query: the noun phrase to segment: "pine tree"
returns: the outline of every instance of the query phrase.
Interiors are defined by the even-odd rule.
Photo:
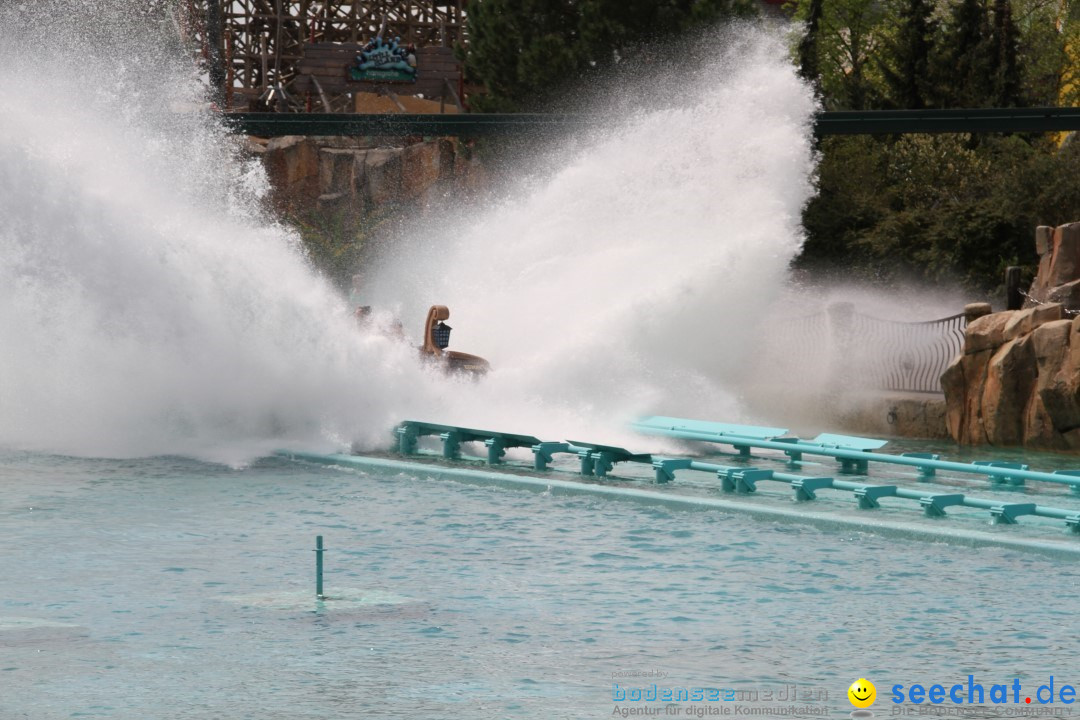
[[[486,95],[471,100],[475,109],[486,111],[507,111],[545,108],[560,89],[616,63],[620,58],[633,57],[645,46],[668,40],[686,31],[727,17],[751,15],[756,11],[752,0],[473,0],[469,5],[470,47],[465,62],[468,80],[485,85]]]
[[[993,80],[993,104],[998,107],[1018,107],[1026,104],[1021,87],[1021,72],[1018,57],[1019,33],[1012,15],[1012,5],[1010,0],[995,0],[994,15],[994,24],[991,40],[991,60],[995,69]]]
[[[895,107],[905,109],[922,109],[928,106],[928,91],[927,84],[930,73],[930,59],[934,49],[934,36],[937,28],[932,18],[934,7],[931,0],[905,0],[899,14],[899,26],[897,38],[891,45],[891,62],[882,62],[881,71],[886,83],[890,103]]]
[[[805,33],[800,41],[798,48],[799,75],[816,87],[820,87],[820,77],[818,57],[818,34],[824,7],[823,0],[809,0],[809,9],[806,23],[807,27]]]
[[[712,24],[731,17],[744,17],[756,14],[755,0],[581,0],[580,5],[583,19],[581,36],[588,37],[601,51],[624,49],[636,45],[660,42],[698,26]],[[589,32],[598,25],[602,28],[602,32]]]
[[[949,20],[944,29],[939,46],[942,50],[934,74],[936,78],[933,87],[935,106],[961,108],[968,107],[984,107],[991,104],[994,66],[990,49],[990,29],[987,9],[982,0],[961,0],[951,11]]]
[[[471,99],[474,109],[490,112],[540,108],[554,89],[580,75],[588,65],[588,57],[583,54],[578,30],[579,16],[577,5],[573,0],[485,0],[470,4],[469,21],[471,40],[465,66],[468,80],[484,84],[487,94]]]

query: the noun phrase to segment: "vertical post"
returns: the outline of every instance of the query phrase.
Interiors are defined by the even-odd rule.
[[[1023,297],[1021,289],[1021,268],[1017,266],[1010,266],[1006,268],[1005,277],[1005,281],[1007,310],[1018,310],[1022,308],[1023,302]]]
[[[266,35],[260,35],[260,46],[261,62],[262,78],[261,87],[262,93],[259,98],[265,101],[266,92],[269,86],[269,67],[268,44],[268,39]]]
[[[281,79],[281,62],[283,50],[282,45],[282,35],[283,17],[281,0],[276,0],[275,6],[276,22],[274,46],[274,81],[273,85],[276,91],[276,98],[277,104],[275,110],[278,112],[285,112],[288,110],[287,99]]]
[[[206,15],[206,38],[208,53],[208,72],[212,98],[213,102],[219,106],[224,102],[226,78],[223,55],[224,15],[221,0],[208,0]]]
[[[225,65],[226,71],[225,75],[224,104],[224,110],[228,110],[231,107],[233,98],[234,72],[232,57],[232,33],[225,34]]]
[[[320,535],[316,537],[316,597],[320,600],[325,599],[323,588],[323,536]]]
[[[991,314],[992,310],[990,303],[970,303],[965,305],[963,311],[965,324],[969,325],[980,317]]]

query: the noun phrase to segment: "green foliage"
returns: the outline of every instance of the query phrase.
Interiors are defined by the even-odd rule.
[[[465,65],[467,76],[471,81],[484,83],[487,93],[471,100],[475,110],[489,112],[504,112],[526,107],[532,99],[544,99],[556,88],[579,74],[589,61],[583,53],[578,29],[580,12],[572,0],[485,0],[472,4],[469,13],[471,42]]]
[[[879,61],[890,106],[909,109],[921,109],[926,107],[928,98],[932,95],[930,68],[931,57],[934,53],[937,24],[933,17],[934,6],[931,0],[902,0],[899,9],[896,36],[885,40],[887,50],[886,57]]]
[[[1052,78],[1059,81],[1059,88],[1052,85],[1048,89],[1052,92],[1057,90],[1060,99],[1059,104],[1073,106],[1080,105],[1080,16],[1071,20],[1060,34],[1060,50],[1061,66],[1060,73]],[[1040,77],[1050,78],[1055,65],[1051,64],[1048,70]],[[1072,7],[1080,15],[1080,2],[1075,2]]]
[[[1020,81],[1032,106],[1073,105],[1080,101],[1080,97],[1071,99],[1063,96],[1063,90],[1068,85],[1070,76],[1080,70],[1067,56],[1066,47],[1071,41],[1073,47],[1080,47],[1075,41],[1080,30],[1080,16],[1072,20],[1060,18],[1061,4],[1058,0],[1028,0],[1023,3],[1014,3],[1013,10],[1014,19],[1020,35],[1018,58],[1021,75]],[[1074,8],[1080,8],[1080,3],[1073,3]]]
[[[961,0],[952,9],[942,29],[941,47],[943,52],[938,56],[934,67],[935,105],[942,107],[984,107],[990,105],[989,100],[992,93],[992,78],[994,74],[994,59],[990,52],[990,27],[988,14],[983,0]]]
[[[1036,225],[1080,221],[1080,184],[1075,181],[1080,142],[1058,147],[1057,138],[1034,136],[908,136],[827,138],[820,144],[819,193],[804,210],[805,248],[797,263],[803,267],[841,271],[888,282],[902,278],[955,281],[974,291],[991,292],[1001,284],[1005,266],[1034,264],[1033,232]],[[814,43],[816,58],[799,57],[803,69],[816,63],[826,109],[1010,107],[1080,102],[1080,13],[1064,18],[1059,0],[832,0],[825,3]],[[808,19],[817,0],[796,0],[797,17]]]
[[[895,140],[860,137],[832,137],[823,142],[818,194],[803,214],[807,240],[799,265],[820,268],[841,264],[854,274],[887,282],[907,278],[935,281],[956,281],[973,291],[988,292],[998,289],[1006,266],[1035,264],[1033,229],[1040,224],[1057,225],[1080,218],[1080,189],[1074,178],[1080,155],[1080,144],[1069,144],[1059,150],[1049,144],[1032,144],[1019,137],[992,137],[973,147],[968,136],[907,135]]]
[[[941,50],[929,67],[928,78],[934,105],[940,107],[1014,107],[1030,105],[1030,99],[1022,89],[1022,67],[1019,53],[1020,33],[1013,16],[1012,0],[994,0],[992,9],[985,0],[961,0],[952,9],[943,25],[938,43]]]
[[[1015,107],[1027,105],[1027,98],[1022,94],[1018,53],[1019,31],[1012,16],[1012,6],[1010,0],[995,0],[993,19],[993,29],[989,37],[990,51],[994,66],[993,85],[991,99],[997,107]]]
[[[974,290],[990,291],[1000,284],[1005,265],[1034,263],[1033,227],[1080,220],[1079,142],[1059,148],[1051,138],[1020,136],[916,136],[827,138],[820,144],[819,192],[803,211],[807,242],[798,263],[804,267],[834,268],[887,281],[903,277],[957,281]],[[793,0],[789,7],[807,29],[793,53],[801,75],[816,86],[825,109],[1012,107],[1080,102],[1080,1],[1064,16],[1061,0]],[[472,100],[476,109],[509,111],[547,108],[555,97],[594,74],[660,48],[695,27],[748,12],[748,0],[478,0],[470,4],[471,49],[465,63],[471,81],[483,83],[488,93]]]
[[[877,139],[867,136],[828,137],[821,143],[821,159],[818,170],[818,192],[809,202],[803,213],[803,224],[808,236],[799,262],[802,266],[823,269],[839,266],[864,265],[867,256],[858,241],[889,214],[889,203],[881,191],[887,160],[885,149]]]
[[[812,80],[815,75],[826,109],[871,109],[880,105],[881,91],[880,74],[872,60],[883,37],[880,31],[886,16],[882,3],[877,0],[796,0],[793,6],[795,18],[806,22],[808,31],[798,50],[801,75]],[[815,15],[820,12],[816,33],[812,31]]]
[[[1079,22],[1059,17],[1062,6],[1055,0],[816,0],[793,0],[789,7],[807,27],[795,51],[801,74],[817,83],[826,109],[860,110],[884,107],[911,109],[930,107],[1010,107],[1057,103],[1061,89],[1068,84],[1065,75],[1076,71],[1066,51],[1071,38],[1080,39],[1074,27]]]
[[[485,93],[470,99],[474,110],[488,112],[533,110],[549,107],[562,91],[627,57],[641,52],[643,48],[728,17],[751,16],[756,10],[752,0],[480,0],[469,5],[470,47],[464,63],[468,80],[484,85]]]
[[[815,85],[819,84],[820,76],[818,57],[818,37],[820,33],[821,21],[824,8],[824,0],[808,0],[805,20],[806,26],[805,32],[799,43],[798,52],[799,73],[807,81]]]

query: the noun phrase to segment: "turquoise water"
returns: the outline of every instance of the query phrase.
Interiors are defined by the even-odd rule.
[[[832,716],[847,716],[846,687],[860,675],[878,684],[877,715],[888,715],[891,684],[963,682],[971,672],[983,683],[1077,682],[1073,638],[1080,629],[1073,600],[1080,576],[1074,563],[1008,549],[963,547],[754,519],[735,513],[667,510],[601,498],[571,497],[323,468],[273,458],[241,471],[172,457],[115,462],[8,453],[0,458],[0,520],[4,528],[0,567],[0,717],[5,718],[608,717],[617,709],[641,704],[613,702],[612,686],[705,686],[759,693],[741,706],[770,707],[762,695],[796,685]],[[328,603],[313,600],[313,545],[317,533],[326,537]],[[683,713],[710,703],[683,703]]]

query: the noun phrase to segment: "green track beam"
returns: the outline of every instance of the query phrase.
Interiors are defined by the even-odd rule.
[[[312,136],[448,136],[464,137],[542,135],[616,127],[622,120],[600,115],[548,114],[404,114],[294,113],[225,113],[223,117],[227,128],[237,133],[266,137],[293,135]],[[1014,108],[822,112],[815,117],[814,130],[818,136],[863,134],[1060,132],[1080,130],[1080,108],[1058,107]]]

